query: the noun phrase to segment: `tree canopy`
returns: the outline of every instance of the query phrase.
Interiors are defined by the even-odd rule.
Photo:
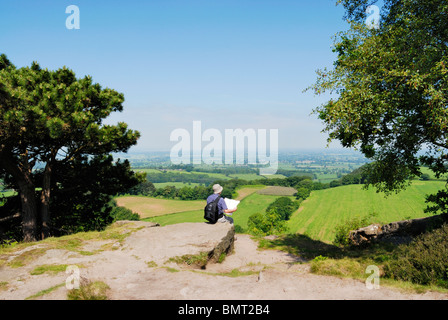
[[[42,69],[36,61],[29,67],[16,68],[4,55],[0,55],[0,172],[13,188],[18,190],[21,202],[21,210],[23,237],[26,242],[36,239],[39,230],[43,237],[50,235],[50,213],[51,193],[66,186],[65,176],[81,176],[81,171],[93,166],[100,171],[99,164],[110,168],[108,180],[115,175],[129,177],[127,188],[137,183],[138,179],[131,182],[133,174],[128,164],[118,165],[107,159],[107,155],[112,152],[125,152],[136,143],[139,136],[139,132],[128,129],[127,124],[121,122],[115,125],[103,124],[103,120],[113,112],[122,111],[124,99],[123,94],[93,82],[90,76],[78,79],[73,71],[65,67],[54,71]],[[85,187],[84,192],[88,192],[92,184],[100,185],[107,178],[94,175],[98,180],[88,179],[79,182]],[[107,189],[103,183],[103,191]]]
[[[311,87],[317,95],[327,91],[337,96],[313,110],[325,124],[325,130],[329,135],[329,141],[338,139],[344,147],[358,148],[367,158],[374,160],[369,167],[367,185],[373,184],[380,191],[388,193],[401,190],[407,186],[410,178],[421,175],[420,165],[427,165],[439,176],[447,172],[446,166],[448,143],[447,135],[448,117],[447,99],[448,95],[448,18],[448,4],[443,0],[420,1],[414,0],[385,0],[381,12],[381,21],[378,29],[368,29],[365,24],[367,6],[376,2],[364,0],[341,0],[350,24],[350,29],[336,35],[333,49],[337,56],[333,70],[318,70],[316,83]]]

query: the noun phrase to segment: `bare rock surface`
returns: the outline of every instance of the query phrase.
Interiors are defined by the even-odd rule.
[[[424,294],[408,293],[382,286],[378,289],[368,289],[363,281],[311,274],[308,263],[299,257],[277,250],[260,250],[256,241],[246,234],[235,234],[233,226],[227,223],[211,225],[206,223],[185,223],[161,227],[153,223],[124,221],[120,223],[129,234],[122,239],[111,237],[103,239],[84,240],[81,248],[75,251],[55,247],[45,248],[45,244],[39,243],[13,253],[1,259],[12,261],[23,254],[35,253],[34,258],[28,261],[22,266],[12,266],[6,263],[0,266],[0,299],[66,299],[68,290],[65,282],[71,274],[63,271],[32,274],[39,266],[50,264],[78,267],[80,277],[93,281],[101,281],[109,285],[108,298],[128,300],[139,299],[218,299],[257,299],[261,300],[290,299],[296,300],[319,299],[336,300],[345,299],[448,299],[446,294],[430,292]],[[205,255],[208,261],[203,269],[183,263],[174,262],[173,258]],[[225,252],[225,261],[218,262]]]

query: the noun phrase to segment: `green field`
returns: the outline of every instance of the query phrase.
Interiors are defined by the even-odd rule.
[[[253,188],[253,192],[246,196],[241,201],[236,212],[232,216],[235,226],[239,226],[243,228],[247,228],[247,222],[249,217],[254,214],[260,212],[264,212],[268,205],[281,196],[267,195],[262,195],[254,192],[260,188]],[[156,222],[163,226],[164,225],[187,222],[204,222],[203,213],[203,208],[200,209],[170,214],[144,219],[146,221]],[[202,205],[205,206],[205,200]],[[294,197],[290,198],[294,200]]]
[[[383,194],[376,193],[375,189],[363,190],[361,185],[350,185],[316,191],[313,191],[310,197],[302,203],[301,208],[293,214],[288,224],[291,232],[305,234],[314,239],[330,243],[334,237],[334,231],[336,226],[353,217],[364,217],[372,213],[376,213],[376,222],[381,223],[387,223],[412,218],[416,218],[429,216],[422,211],[426,208],[425,197],[426,194],[434,193],[438,190],[444,187],[445,183],[441,181],[414,181],[412,185],[403,191],[385,198]]]

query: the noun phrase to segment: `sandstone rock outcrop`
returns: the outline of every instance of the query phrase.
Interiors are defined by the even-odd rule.
[[[233,249],[235,231],[233,224],[225,223],[210,224],[203,222],[198,223],[184,223],[146,228],[132,234],[125,240],[123,246],[135,252],[135,255],[147,261],[153,261],[159,265],[166,263],[171,258],[189,255],[193,256],[207,253],[208,261],[213,262],[218,261],[219,257],[224,253],[230,253]],[[135,223],[144,225],[141,221]]]
[[[407,243],[411,241],[415,237],[431,228],[441,224],[444,220],[444,216],[435,216],[399,221],[398,221],[383,225],[377,224],[373,224],[366,227],[351,231],[349,235],[350,243],[354,245],[361,245],[375,241],[391,242],[396,244]]]

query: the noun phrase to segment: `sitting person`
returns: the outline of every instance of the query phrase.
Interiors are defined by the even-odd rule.
[[[218,218],[218,222],[222,222],[223,223],[227,221],[232,224],[233,223],[233,219],[225,215],[226,214],[231,214],[237,210],[236,208],[234,209],[228,209],[223,197],[218,202],[218,211],[219,213]],[[207,204],[214,201],[219,196],[220,196],[223,189],[223,187],[218,184],[214,184],[216,185],[213,185],[213,191],[214,193],[207,198]]]

